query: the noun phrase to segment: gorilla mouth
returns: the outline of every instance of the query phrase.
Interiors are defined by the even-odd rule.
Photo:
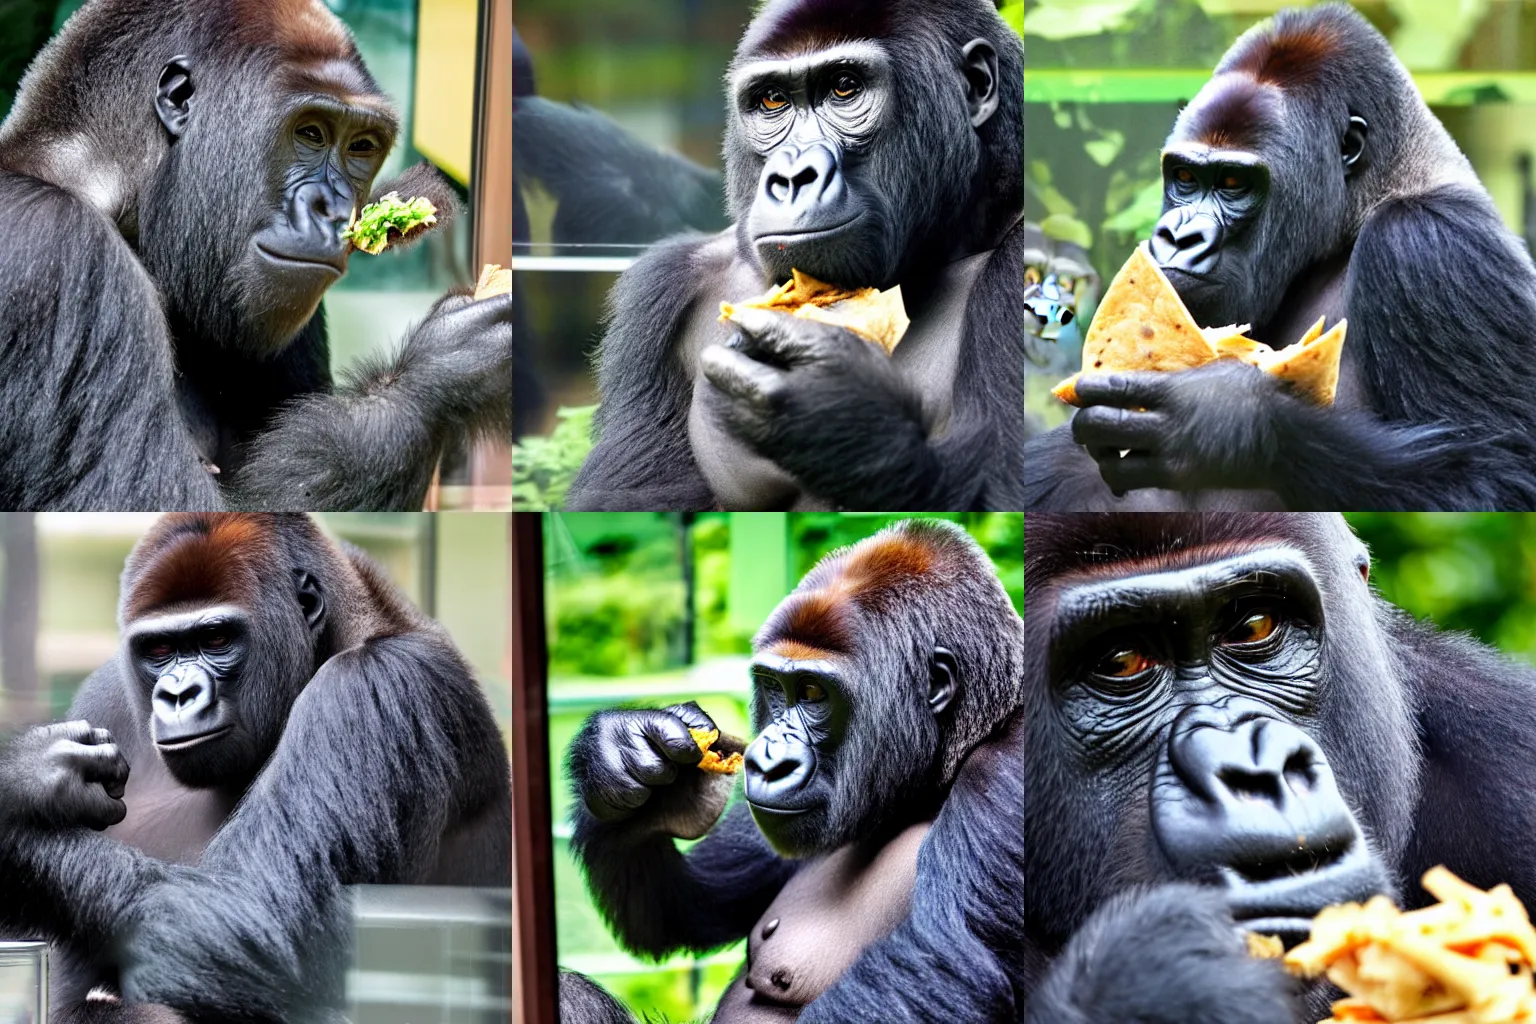
[[[164,741],[156,740],[156,748],[163,753],[177,753],[186,751],[208,743],[222,736],[232,730],[233,725],[224,725],[208,731],[191,736]]]
[[[346,254],[344,252],[332,260],[281,253],[271,249],[257,241],[255,246],[259,253],[270,262],[293,266],[324,269],[338,277],[344,275]]]
[[[1389,892],[1387,877],[1375,858],[1357,844],[1354,849],[1343,851],[1306,865],[1284,864],[1264,873],[1225,871],[1230,904],[1234,919],[1247,931],[1280,936],[1289,948],[1309,936],[1312,918],[1326,906],[1346,902],[1362,902],[1375,895]]]
[[[810,240],[831,236],[846,230],[864,217],[862,211],[849,219],[836,225],[812,228],[800,231],[775,231],[758,235],[753,240],[755,245],[774,245],[788,243],[798,244]]]

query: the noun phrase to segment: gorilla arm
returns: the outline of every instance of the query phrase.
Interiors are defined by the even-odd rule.
[[[1017,1020],[1023,969],[1022,961],[1024,856],[1021,845],[1023,816],[1022,717],[969,755],[920,851],[911,914],[892,934],[867,949],[840,980],[800,1014],[799,1024],[828,1024],[851,1020],[879,1020],[899,1024],[965,1024]]]
[[[115,841],[77,829],[13,828],[0,839],[0,864],[17,864],[63,919],[6,921],[25,928],[46,928],[114,958],[124,1002],[165,1004],[181,1012],[216,1019],[298,1019],[341,1003],[350,909],[343,886],[365,883],[420,883],[431,870],[446,823],[506,795],[504,773],[473,769],[502,743],[470,709],[485,700],[450,646],[426,634],[408,633],[367,642],[335,656],[322,667],[294,704],[282,742],[234,815],[209,845],[198,868],[166,865]],[[510,868],[487,862],[473,882],[505,886]]]
[[[595,714],[572,743],[568,769],[577,798],[572,849],[581,863],[596,904],[624,947],[636,953],[659,958],[679,950],[709,951],[745,936],[795,870],[794,864],[773,852],[742,802],[719,817],[732,786],[731,778],[693,770],[700,752],[686,728],[714,728],[714,723],[694,705],[678,705],[663,711],[614,711]],[[677,849],[675,839],[702,837],[685,855]],[[602,809],[602,820],[591,807]]]
[[[708,242],[690,236],[653,245],[618,281],[609,300],[610,325],[602,341],[598,364],[599,407],[595,427],[596,441],[567,496],[566,509],[574,511],[629,510],[712,510],[717,504],[693,457],[688,423],[693,381],[688,369],[692,360],[681,350],[688,313],[712,275],[699,272],[698,263]]]
[[[222,507],[217,486],[205,468],[178,412],[170,338],[155,290],[115,226],[71,193],[29,177],[0,171],[0,209],[6,210],[6,244],[0,248],[0,505],[13,509],[163,509],[210,510]]]

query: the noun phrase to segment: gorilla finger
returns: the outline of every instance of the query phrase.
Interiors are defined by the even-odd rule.
[[[586,803],[588,810],[598,819],[608,821],[622,819],[645,804],[649,800],[652,791],[644,785],[626,779],[612,785],[600,787],[587,794]]]
[[[696,702],[691,701],[667,707],[663,710],[682,720],[689,729],[715,730],[717,726],[709,715],[700,708]]]
[[[111,731],[106,728],[95,728],[91,730],[90,737],[82,742],[98,745],[112,744],[114,742]]]
[[[733,398],[746,402],[762,412],[769,412],[784,385],[784,373],[755,360],[739,351],[720,346],[710,346],[701,354],[700,365],[705,377],[720,391]]]
[[[629,778],[648,787],[668,785],[677,779],[678,766],[672,761],[664,758],[653,751],[642,751],[634,750],[626,755],[627,773]]]
[[[1079,444],[1092,449],[1157,451],[1167,430],[1167,418],[1163,413],[1131,410],[1112,406],[1097,406],[1080,410],[1073,418],[1071,425],[1073,439]]]
[[[473,299],[473,289],[463,286],[454,286],[438,299],[428,311],[427,318],[431,318],[439,314],[450,315],[472,308],[476,305]]]
[[[129,764],[115,744],[83,747],[71,758],[84,780],[102,784],[110,796],[121,797],[129,774]]]
[[[37,733],[54,741],[62,740],[72,743],[87,743],[94,742],[92,738],[96,731],[90,725],[88,721],[82,720],[74,720],[37,727]]]
[[[702,753],[689,731],[690,723],[670,709],[648,715],[641,726],[652,748],[671,763],[687,765],[696,765],[702,757]]]
[[[1169,475],[1164,461],[1159,457],[1142,453],[1133,452],[1124,457],[1099,462],[1101,475],[1105,482],[1117,496],[1123,496],[1126,492],[1138,489],[1168,487]]]
[[[1146,409],[1161,403],[1166,392],[1167,375],[1150,371],[1136,371],[1116,373],[1087,373],[1080,376],[1074,388],[1081,407],[1110,406],[1128,409]]]
[[[825,353],[829,346],[836,345],[843,328],[795,317],[785,312],[744,307],[736,311],[731,321],[741,332],[743,340],[740,350],[756,358],[787,366],[808,362]]]
[[[72,787],[57,805],[58,818],[54,823],[60,827],[84,827],[100,831],[119,823],[126,818],[126,805],[121,799],[111,796],[99,785],[92,784]]]

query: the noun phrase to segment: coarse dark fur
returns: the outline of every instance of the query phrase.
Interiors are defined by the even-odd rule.
[[[1214,77],[1178,119],[1168,145],[1199,143],[1255,154],[1269,166],[1268,196],[1254,221],[1229,222],[1209,279],[1169,274],[1201,326],[1252,323],[1254,337],[1276,347],[1291,345],[1318,316],[1349,321],[1336,406],[1323,409],[1286,392],[1273,378],[1230,362],[1165,376],[1115,375],[1091,384],[1072,426],[1031,440],[1026,456],[1027,508],[1056,511],[1108,509],[1536,509],[1536,369],[1505,357],[1523,346],[1536,309],[1536,269],[1523,243],[1505,228],[1492,200],[1379,32],[1342,4],[1284,12],[1241,37],[1217,66]],[[1176,233],[1183,206],[1170,180],[1161,225]],[[1348,135],[1352,115],[1366,123],[1357,163],[1340,159],[1357,142]],[[1447,305],[1453,294],[1477,294],[1476,302]]]
[[[309,268],[301,286],[292,262],[261,276],[253,239],[283,222],[290,236],[339,231],[349,211],[389,190],[430,198],[447,224],[460,204],[447,180],[423,164],[372,190],[378,162],[394,141],[396,119],[339,21],[316,2],[91,0],[34,61],[0,133],[0,201],[10,213],[9,241],[0,257],[0,506],[15,509],[419,509],[439,454],[464,436],[510,429],[510,299],[468,306],[466,298],[446,296],[391,360],[372,360],[334,382],[320,295],[337,274]],[[322,183],[293,142],[295,97],[318,93],[377,122],[379,148]],[[344,268],[346,245],[331,238],[324,259]],[[188,73],[178,86],[166,62],[180,61]]]
[[[125,632],[147,615],[235,603],[251,616],[249,657],[220,699],[234,704],[237,724],[202,762],[220,769],[190,789],[150,739],[149,693],[128,648],[84,683],[70,712],[75,723],[25,731],[0,751],[0,926],[9,934],[47,937],[54,944],[53,1020],[132,1021],[159,1005],[191,1022],[318,1020],[344,1006],[343,976],[350,952],[350,904],[344,886],[370,883],[509,885],[510,787],[507,755],[492,712],[466,663],[442,628],[415,609],[362,553],[330,542],[305,517],[227,514],[168,515],[139,543],[125,568],[121,618]],[[121,1002],[82,1001],[98,985],[115,992]],[[306,596],[296,600],[293,580],[307,578]]]
[[[595,445],[568,498],[568,508],[591,510],[829,507],[871,509],[1017,508],[1021,499],[1022,391],[1022,112],[1022,44],[986,0],[826,4],[800,0],[766,3],[740,43],[732,74],[754,63],[858,41],[875,42],[892,69],[890,108],[866,127],[869,138],[847,143],[837,179],[864,215],[862,235],[801,254],[798,269],[845,286],[901,286],[914,328],[891,360],[843,332],[804,331],[787,339],[742,332],[730,356],[755,383],[727,385],[709,358],[721,355],[734,330],[714,323],[719,302],[743,300],[790,276],[782,258],[755,248],[748,225],[764,205],[764,170],[788,150],[755,134],[737,96],[730,96],[724,147],[727,201],[736,226],[717,236],[673,238],[652,248],[618,282],[609,300],[609,326],[598,356],[599,409]],[[977,37],[987,39],[997,53],[996,112],[975,128],[966,112],[958,54]],[[963,256],[984,260],[977,270],[959,273]],[[918,368],[923,359],[938,359],[944,370]]]
[[[777,852],[754,821],[746,800],[733,805],[716,821],[697,821],[710,810],[696,771],[624,803],[632,778],[612,765],[611,742],[626,729],[642,728],[641,711],[598,712],[571,745],[566,766],[577,798],[573,846],[595,901],[621,944],[638,955],[659,958],[681,950],[707,951],[743,938],[806,859],[847,844],[896,834],[914,821],[934,820],[918,855],[916,887],[909,916],[887,937],[869,946],[841,979],[800,1013],[801,1022],[864,1020],[930,1021],[1006,1019],[1016,1006],[1022,877],[1013,835],[1023,810],[1018,773],[1010,773],[1008,718],[1018,705],[1019,622],[989,563],[975,543],[950,524],[910,521],[822,561],[766,623],[753,644],[759,652],[797,644],[849,658],[851,722],[839,748],[818,750],[818,771],[832,774],[830,799],[812,811],[822,830],[815,836],[796,835],[799,846],[787,856]],[[960,693],[935,723],[925,704],[935,647],[954,653]],[[753,726],[759,734],[770,721],[766,681],[759,679]],[[636,807],[628,816],[596,815],[588,805]],[[683,854],[674,837],[705,833]]]
[[[1321,597],[1320,653],[1305,702],[1263,697],[1269,715],[1303,730],[1320,749],[1370,854],[1386,873],[1381,887],[1414,907],[1433,901],[1418,885],[1424,870],[1441,863],[1479,888],[1507,882],[1522,900],[1536,899],[1536,865],[1526,840],[1536,826],[1536,801],[1530,765],[1536,762],[1536,673],[1478,643],[1413,621],[1368,587],[1368,555],[1341,518],[1325,514],[1030,515],[1026,521],[1026,660],[1028,732],[1018,749],[1028,800],[1025,829],[1018,835],[1026,882],[1025,961],[1031,965],[1029,1024],[1122,1024],[1126,1022],[1307,1022],[1324,1017],[1331,991],[1323,984],[1298,995],[1273,963],[1255,963],[1235,937],[1226,893],[1219,886],[1188,890],[1148,819],[1168,790],[1152,787],[1152,773],[1128,766],[1129,751],[1095,763],[1074,731],[1072,649],[1061,646],[1074,622],[1061,609],[1065,586],[1099,582],[1111,587],[1128,575],[1200,568],[1229,555],[1286,550],[1301,555]],[[1159,726],[1138,750],[1160,749],[1168,730]]]

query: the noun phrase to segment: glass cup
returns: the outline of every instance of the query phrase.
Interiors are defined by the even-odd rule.
[[[47,1017],[48,965],[48,948],[46,943],[34,941],[0,941],[0,1024],[45,1024]]]

